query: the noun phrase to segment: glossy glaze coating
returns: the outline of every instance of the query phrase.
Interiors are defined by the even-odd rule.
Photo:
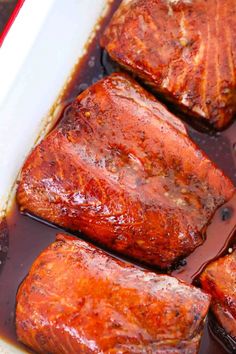
[[[233,185],[223,174],[188,137],[183,124],[135,82],[122,74],[114,74],[97,83],[81,94],[69,108],[65,118],[30,155],[23,168],[17,198],[22,209],[63,227],[75,231],[81,230],[91,238],[111,249],[145,262],[165,268],[170,266],[179,258],[185,256],[203,242],[203,232],[216,208],[230,198],[234,190]]]
[[[226,331],[229,334],[236,340],[236,249],[232,254],[228,255],[213,262],[208,266],[201,276],[201,282],[203,289],[212,295],[212,300],[211,307],[213,312],[220,324]]]
[[[106,48],[112,58],[141,77],[167,98],[178,104],[183,109],[194,115],[205,119],[217,128],[222,128],[231,120],[236,111],[236,7],[235,0],[148,0],[124,0],[115,14],[101,41],[102,46]]]
[[[28,275],[20,287],[17,295],[16,318],[16,327],[19,340],[40,353],[110,353],[157,353],[161,354],[196,353],[199,346],[203,322],[209,306],[209,297],[199,289],[187,285],[171,277],[141,270],[124,262],[115,259],[85,242],[66,235],[58,235],[56,241],[44,251],[35,261]]]

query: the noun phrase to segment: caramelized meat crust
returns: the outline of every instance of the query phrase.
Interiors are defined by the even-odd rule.
[[[197,118],[203,118],[217,128],[221,128],[228,124],[236,112],[236,11],[235,0],[151,0],[124,0],[113,17],[101,40],[101,44],[113,59],[142,78],[158,92],[162,94],[168,99],[176,103],[181,108]]]
[[[16,327],[19,340],[40,353],[70,354],[75,353],[147,353],[170,354],[184,353],[188,354],[197,353],[204,319],[206,315],[210,301],[208,295],[198,289],[183,283],[174,278],[142,270],[126,263],[115,259],[83,241],[64,235],[58,235],[56,241],[40,254],[34,263],[28,275],[21,285],[17,294],[16,317]]]
[[[202,234],[212,215],[218,207],[231,197],[234,189],[231,183],[223,174],[189,138],[182,123],[136,83],[123,74],[114,74],[97,83],[81,94],[70,107],[65,117],[60,123],[33,151],[24,165],[17,195],[18,201],[22,209],[67,229],[84,232],[92,239],[109,248],[144,262],[164,268],[170,266],[178,259],[187,255],[203,242]]]
[[[213,312],[221,326],[225,329],[227,333],[231,335],[236,340],[236,250],[231,254],[221,258],[216,261],[212,262],[205,270],[201,276],[201,283],[204,290],[211,294],[212,298],[212,302],[211,307]]]

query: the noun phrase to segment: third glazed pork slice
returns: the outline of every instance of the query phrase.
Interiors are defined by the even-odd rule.
[[[179,105],[179,107],[187,111],[198,118],[203,118],[217,128],[222,128],[231,120],[236,112],[236,27],[235,0],[195,0],[191,1],[183,0],[124,0],[115,14],[102,39],[101,45],[105,47],[112,58],[142,78],[153,86],[155,90]]]
[[[234,189],[230,181],[223,174],[189,138],[182,123],[136,83],[125,75],[114,74],[97,83],[81,94],[68,109],[64,118],[57,126],[31,153],[23,168],[17,196],[21,208],[39,217],[73,231],[82,231],[92,239],[109,248],[144,262],[164,268],[172,265],[176,260],[187,255],[203,242],[203,233],[211,217],[217,208],[231,197]]]
[[[169,276],[156,274],[138,269],[124,262],[119,261],[90,245],[78,239],[64,235],[58,235],[56,241],[45,250],[41,254],[35,261],[28,275],[20,287],[17,295],[16,318],[16,326],[18,339],[39,353],[72,354],[88,354],[92,353],[115,354],[197,354],[203,325],[210,301],[209,297],[199,289],[185,284]]]

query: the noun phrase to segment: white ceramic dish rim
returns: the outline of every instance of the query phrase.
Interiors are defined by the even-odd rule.
[[[15,180],[27,155],[38,139],[44,136],[53,123],[57,112],[52,107],[58,107],[60,100],[60,94],[67,83],[70,79],[73,68],[84,52],[86,44],[93,34],[99,19],[106,14],[110,0],[26,0],[23,5],[4,41],[0,51],[0,154],[1,158],[0,165],[0,217],[4,214],[10,205],[9,200],[13,200]],[[17,354],[25,352],[0,338],[0,354]]]

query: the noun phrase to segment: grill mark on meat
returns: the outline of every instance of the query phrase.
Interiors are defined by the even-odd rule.
[[[227,39],[229,55],[229,59],[231,70],[232,75],[233,79],[233,84],[236,84],[235,72],[236,70],[236,64],[235,55],[236,57],[235,51],[234,53],[232,46],[233,48],[233,35],[235,35],[236,26],[235,25],[235,21],[233,21],[234,27],[233,31],[231,32],[229,31],[230,27],[228,26],[226,27],[227,33]],[[236,13],[236,5],[235,7],[235,15]],[[235,43],[236,45],[236,40]]]
[[[210,115],[212,115],[211,102],[216,99],[215,98],[216,80],[216,69],[217,51],[217,47],[216,49],[217,44],[212,40],[214,37],[215,32],[215,28],[216,8],[214,7],[213,6],[212,13],[207,16],[209,22],[210,38],[209,43],[208,41],[210,56],[208,57],[207,76],[207,86],[208,98],[210,103],[209,105],[209,109]],[[208,16],[212,16],[213,20],[211,21]],[[210,57],[215,58],[211,60],[210,61]]]
[[[188,34],[186,26],[185,28],[185,23],[186,19],[183,11],[181,11],[181,20],[180,24],[182,35],[181,39],[180,37],[180,42],[182,46],[183,44],[183,49],[184,51],[184,47],[188,44]],[[179,76],[175,83],[177,92],[181,92],[185,83],[185,81],[187,73],[187,69],[185,66],[183,70],[182,68],[182,72]],[[182,56],[181,60],[183,60],[183,58]],[[183,57],[183,53],[182,55]]]
[[[233,70],[234,76],[233,74],[234,80],[234,84],[236,84],[236,51],[234,50],[234,46],[236,46],[236,24],[234,18],[235,20],[236,10],[236,3],[232,4],[233,12],[229,18],[229,24],[227,27],[228,33],[230,33],[229,35],[229,39],[230,39],[228,43],[229,43],[232,59],[233,66]],[[232,31],[230,31],[230,28],[232,28]],[[232,13],[232,10],[231,11]]]
[[[217,97],[221,98],[220,87],[220,75],[219,71],[220,61],[220,54],[219,41],[216,41],[216,52],[215,50],[216,58],[216,65],[215,63],[216,71],[216,89]],[[216,37],[219,38],[219,0],[216,0],[216,8],[215,25]]]
[[[208,20],[207,22],[207,33],[206,40],[205,51],[206,55],[205,56],[205,60],[203,64],[204,66],[204,73],[202,83],[203,88],[202,90],[203,94],[202,103],[204,106],[207,113],[207,115],[209,115],[209,111],[207,103],[207,65],[209,58],[209,42],[210,26]],[[205,3],[205,7],[207,7],[207,3]],[[204,33],[202,33],[202,37],[204,37]],[[204,59],[204,56],[203,57]]]
[[[228,54],[229,65],[231,73],[231,75],[233,79],[233,84],[234,86],[236,82],[235,77],[235,70],[234,72],[235,64],[233,55],[232,46],[232,37],[229,31],[229,30],[228,26],[226,29],[227,33],[227,37],[226,40],[228,44],[227,48]]]

